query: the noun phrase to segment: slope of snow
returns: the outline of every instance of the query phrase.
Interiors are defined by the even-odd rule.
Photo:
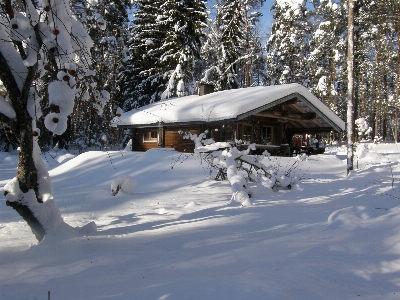
[[[0,299],[47,299],[49,290],[53,299],[291,299],[398,299],[400,291],[400,204],[400,158],[398,146],[393,144],[371,145],[358,162],[358,168],[346,178],[345,148],[331,146],[325,154],[308,157],[293,173],[300,181],[290,190],[279,189],[276,193],[265,185],[249,184],[253,206],[243,208],[236,202],[229,202],[231,195],[229,182],[209,179],[209,171],[196,155],[178,153],[169,149],[154,149],[145,153],[129,152],[89,152],[59,161],[55,154],[45,160],[53,181],[55,198],[66,222],[74,227],[96,222],[98,232],[75,237],[46,238],[39,246],[29,229],[14,211],[2,204],[0,208]],[[16,175],[17,153],[0,153],[0,188]],[[122,175],[130,175],[137,183],[133,195],[122,193],[112,197],[110,183]],[[280,174],[294,163],[294,158],[274,158],[269,163],[279,167]]]

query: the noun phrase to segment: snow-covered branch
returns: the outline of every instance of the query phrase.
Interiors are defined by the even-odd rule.
[[[199,154],[202,160],[206,161],[209,166],[211,175],[212,169],[219,170],[215,179],[219,178],[224,179],[225,174],[231,185],[232,196],[231,199],[240,203],[244,206],[251,205],[250,195],[247,189],[247,182],[265,182],[268,186],[274,190],[281,188],[290,189],[295,181],[291,174],[307,156],[305,154],[298,156],[290,168],[281,176],[278,175],[279,170],[279,166],[267,166],[261,161],[266,158],[270,161],[270,155],[267,150],[261,155],[250,155],[251,151],[256,151],[255,144],[248,145],[247,149],[243,150],[237,150],[242,141],[238,141],[234,144],[223,142],[215,142],[212,138],[207,138],[208,130],[198,135],[197,134],[178,132],[184,134],[183,138],[192,140],[195,144],[195,148],[194,152]]]
[[[227,176],[231,186],[232,195],[232,199],[240,203],[244,206],[248,206],[252,205],[251,200],[250,202],[249,196],[246,189],[246,180],[241,176],[237,174],[236,163],[233,155],[232,154],[232,150],[226,153]]]

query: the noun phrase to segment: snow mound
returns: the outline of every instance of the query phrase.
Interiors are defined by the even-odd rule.
[[[155,148],[148,150],[142,154],[138,161],[150,161],[154,162],[155,161],[161,161],[167,157],[171,156],[172,155],[178,154],[180,153],[174,150],[176,149],[170,148]]]
[[[273,184],[271,183],[270,185],[258,184],[254,184],[248,187],[249,194],[250,194],[252,198],[255,197],[262,197],[262,198],[269,194],[273,192],[272,189]]]
[[[133,194],[137,184],[136,180],[134,179],[128,175],[124,175],[116,178],[111,184],[111,194],[115,196],[120,190],[127,194]]]
[[[343,208],[335,211],[328,217],[328,221],[329,227],[333,228],[342,227],[352,229],[358,228],[363,226],[366,221],[371,218],[371,213],[370,215],[369,209],[363,206],[357,206],[355,207],[351,207]]]
[[[83,226],[79,227],[74,227],[74,229],[78,232],[86,235],[93,234],[97,232],[97,226],[95,222],[93,221],[92,221],[87,224]]]
[[[157,213],[161,215],[164,215],[168,213],[168,211],[164,208],[160,208],[156,210]]]
[[[193,201],[189,203],[184,207],[187,208],[191,208],[199,206],[201,204],[196,203],[198,202]]]

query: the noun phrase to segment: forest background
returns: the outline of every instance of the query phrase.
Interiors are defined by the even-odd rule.
[[[78,149],[82,152],[90,148],[119,148],[124,146],[129,138],[129,132],[109,127],[110,120],[117,114],[163,99],[196,94],[200,83],[213,84],[216,91],[250,86],[283,84],[295,82],[304,85],[344,120],[346,119],[348,86],[347,61],[348,7],[346,0],[304,0],[164,1],[133,0],[81,1],[74,0],[70,2],[74,15],[86,28],[93,42],[90,55],[93,60],[89,82],[82,82],[73,111],[68,117],[67,130],[60,136],[46,129],[44,117],[37,119],[37,125],[40,130],[39,143],[43,151],[54,147]],[[372,135],[383,140],[398,140],[398,118],[400,74],[399,30],[400,26],[400,4],[395,0],[382,1],[356,0],[354,10],[355,17],[354,48],[354,119],[365,118],[372,127]],[[41,106],[44,111],[50,106],[46,94],[53,70],[46,70],[49,79],[37,78],[33,87],[41,98]],[[0,124],[0,150],[5,151],[18,147],[18,139],[11,134],[6,125]],[[13,7],[23,6],[25,1],[15,0]],[[8,9],[2,4],[0,13],[6,17]],[[7,91],[0,87],[2,96],[7,98]],[[40,7],[40,3],[33,1],[35,6]]]

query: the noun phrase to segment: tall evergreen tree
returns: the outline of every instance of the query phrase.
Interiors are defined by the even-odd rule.
[[[371,53],[374,54],[372,64],[371,62],[372,69],[370,73],[374,82],[374,90],[372,91],[375,103],[374,108],[374,129],[375,135],[379,135],[385,140],[389,134],[389,130],[394,128],[389,124],[393,122],[393,117],[391,113],[395,105],[396,82],[397,48],[396,40],[397,20],[395,5],[399,5],[398,1],[389,0],[380,2],[370,1],[363,12],[366,16],[360,15],[362,21],[367,20],[370,25],[368,31],[372,41],[373,48]]]
[[[217,90],[223,90],[254,85],[254,81],[261,83],[260,78],[262,55],[260,37],[257,30],[257,24],[261,15],[258,10],[264,1],[238,0],[232,1],[223,1],[217,2],[216,7],[217,10],[215,19],[211,25],[209,34],[203,47],[202,52],[208,64],[202,81],[206,83],[213,83]]]
[[[309,67],[307,76],[310,81],[309,85],[310,89],[318,98],[339,115],[344,117],[345,106],[343,105],[345,97],[345,90],[343,87],[345,82],[346,66],[346,48],[343,38],[347,31],[347,11],[344,10],[343,0],[327,0],[323,1],[317,0],[312,1],[315,10],[312,13],[313,32],[310,44],[310,53],[307,58]]]
[[[131,38],[128,45],[130,53],[126,63],[126,71],[125,98],[124,109],[127,110],[142,106],[164,98],[192,94],[197,91],[195,87],[196,79],[196,62],[199,58],[201,39],[203,35],[203,29],[206,25],[206,8],[204,2],[191,0],[185,1],[157,1],[135,0],[136,9],[131,30]]]
[[[161,6],[164,1],[142,0],[134,0],[135,11],[130,29],[130,38],[127,44],[129,54],[124,63],[125,68],[124,73],[125,82],[123,86],[124,96],[124,100],[123,109],[126,111],[159,100],[164,86],[163,73],[159,63],[161,55],[160,48],[165,39],[165,33],[161,29],[158,22],[158,16],[161,15]]]
[[[244,62],[245,66],[245,86],[248,87],[252,86],[261,85],[264,83],[265,66],[264,58],[263,49],[261,41],[262,40],[260,32],[259,24],[262,14],[260,10],[265,1],[266,0],[248,0],[244,2],[245,8],[245,15],[246,25],[245,29],[246,37],[245,58]]]
[[[348,0],[348,5],[349,9],[348,14],[348,65],[348,84],[347,111],[347,118],[346,122],[347,136],[347,175],[349,175],[350,171],[353,170],[354,164],[354,150],[353,148],[355,140],[354,135],[355,118],[354,111],[354,0]]]
[[[296,82],[305,86],[309,85],[306,71],[309,42],[310,27],[307,16],[306,0],[275,0],[273,6],[275,22],[272,27],[272,33],[266,45],[267,57],[267,72],[266,79],[268,85],[283,84]]]
[[[168,0],[161,6],[163,15],[158,18],[160,26],[165,32],[165,39],[160,49],[162,53],[161,58],[161,65],[163,69],[165,78],[168,78],[168,83],[161,97],[166,98],[193,94],[197,92],[197,88],[198,74],[196,74],[196,64],[200,57],[201,41],[204,36],[204,29],[206,25],[207,15],[205,3],[203,1],[191,0],[182,1]]]
[[[247,43],[245,33],[246,20],[244,17],[242,1],[238,0],[232,1],[224,1],[218,9],[216,21],[217,26],[220,28],[220,50],[219,68],[222,76],[220,78],[220,85],[222,90],[233,88],[238,88],[240,85],[240,78],[237,77],[243,72],[241,69],[243,65],[240,60],[245,55],[245,48]]]
[[[399,129],[398,131],[400,120],[399,121],[400,99],[400,4],[399,2],[395,2],[393,3],[394,9],[394,13],[393,18],[397,18],[397,50],[396,71],[397,82],[396,85],[396,91],[394,99],[394,111],[395,109],[394,116],[394,141],[398,143],[399,137]]]

